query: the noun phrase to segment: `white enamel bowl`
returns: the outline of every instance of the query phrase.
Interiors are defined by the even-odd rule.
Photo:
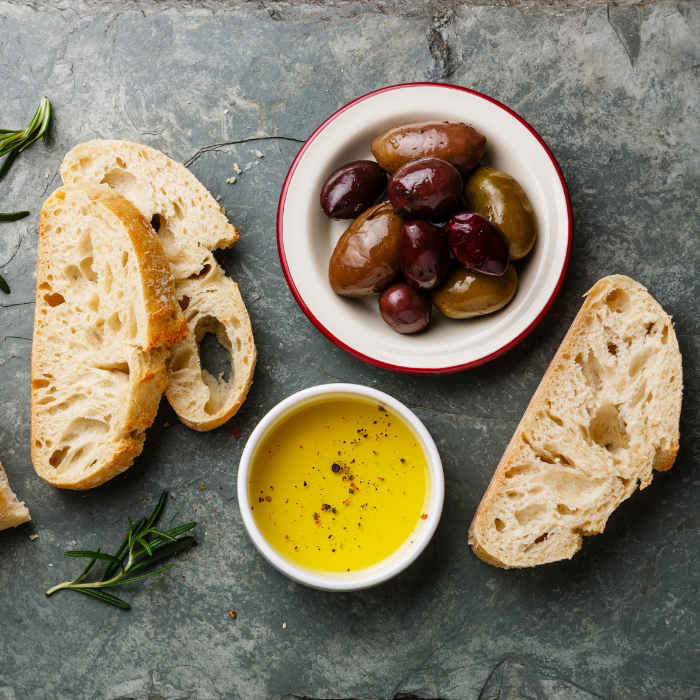
[[[444,478],[440,456],[432,438],[418,417],[404,405],[390,396],[377,390],[353,384],[327,384],[307,389],[290,396],[271,410],[256,427],[248,441],[242,455],[239,468],[237,486],[239,505],[244,524],[255,546],[266,560],[275,568],[296,582],[318,589],[335,592],[360,590],[380,584],[394,577],[408,567],[424,550],[434,533],[441,515],[444,498]],[[400,417],[410,428],[422,446],[427,462],[429,483],[426,504],[423,508],[428,518],[420,521],[410,537],[400,548],[386,559],[369,568],[348,573],[328,573],[311,570],[297,565],[279,554],[267,541],[260,531],[251,512],[251,504],[248,491],[250,469],[259,445],[266,435],[286,418],[304,406],[326,399],[343,397],[364,400],[383,405]]]
[[[429,83],[390,86],[358,98],[333,114],[310,136],[291,166],[281,192],[277,220],[277,238],[281,265],[292,294],[310,321],[331,341],[358,359],[382,368],[414,374],[428,374],[460,371],[489,361],[517,344],[540,322],[556,298],[564,278],[571,248],[573,221],[567,186],[555,158],[535,130],[513,111],[488,96],[457,86]],[[520,284],[513,300],[501,311],[475,319],[458,321],[443,317],[435,308],[429,328],[417,335],[398,335],[382,320],[378,312],[377,297],[350,299],[334,295],[328,281],[328,263],[336,243],[350,222],[329,220],[320,209],[319,196],[323,183],[334,170],[351,160],[372,159],[370,147],[374,138],[395,125],[428,120],[466,121],[487,137],[487,146],[483,162],[509,173],[521,183],[534,208],[539,232],[533,251],[517,265]]]

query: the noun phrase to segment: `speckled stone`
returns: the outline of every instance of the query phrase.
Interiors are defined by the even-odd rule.
[[[45,93],[55,108],[50,138],[21,155],[0,187],[0,210],[30,209],[29,219],[0,225],[0,269],[13,291],[0,299],[0,456],[14,489],[32,511],[32,522],[0,535],[0,700],[64,700],[269,700],[275,698],[366,698],[688,700],[700,697],[700,495],[696,470],[700,384],[699,330],[700,4],[669,3],[627,7],[601,5],[492,7],[456,5],[425,11],[417,3],[369,5],[245,5],[61,0],[50,3],[0,2],[0,126],[22,127]],[[482,368],[447,377],[409,377],[370,368],[324,340],[301,313],[284,282],[275,245],[275,208],[285,173],[301,143],[322,120],[349,100],[385,84],[429,79],[451,82],[484,91],[516,110],[540,132],[559,160],[570,187],[576,224],[571,266],[560,297],[541,325],[520,346]],[[186,163],[221,202],[243,238],[225,258],[226,270],[238,281],[252,317],[260,358],[249,400],[229,425],[207,434],[190,431],[163,401],[142,455],[128,472],[87,494],[56,490],[36,477],[30,458],[30,364],[38,216],[43,199],[60,184],[59,165],[68,148],[91,138],[125,138],[149,144]],[[522,413],[581,302],[581,294],[608,273],[624,273],[642,282],[674,318],[684,361],[686,387],[677,464],[612,515],[605,533],[588,539],[573,560],[530,570],[502,571],[477,560],[466,544],[469,522]],[[246,439],[267,410],[296,390],[333,380],[383,388],[413,408],[433,434],[444,462],[447,489],[442,522],[426,553],[406,572],[385,586],[355,594],[327,594],[293,584],[263,562],[244,531],[235,496],[237,463]],[[199,546],[178,557],[175,569],[120,591],[134,608],[126,613],[69,591],[45,599],[45,589],[76,574],[80,564],[61,556],[66,548],[114,547],[126,528],[126,514],[145,513],[163,488],[170,490],[166,523],[197,517]],[[205,348],[210,367],[222,362],[215,346]],[[244,168],[234,185],[226,184],[236,162]]]

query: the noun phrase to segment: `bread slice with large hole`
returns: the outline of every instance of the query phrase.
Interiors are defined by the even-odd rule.
[[[11,488],[6,473],[0,463],[0,530],[17,526],[32,519],[24,503],[19,501]]]
[[[40,218],[35,319],[32,358],[32,459],[37,473],[48,482],[60,488],[85,489],[96,487],[128,468],[142,449],[145,429],[152,424],[167,381],[166,363],[168,348],[186,337],[189,329],[175,297],[173,278],[160,241],[150,225],[133,204],[107,186],[85,183],[61,187],[46,200]]]
[[[601,279],[590,291],[519,424],[473,519],[468,540],[477,556],[490,564],[504,568],[527,567],[570,558],[581,548],[582,536],[601,533],[612,511],[639,487],[644,488],[651,482],[653,470],[664,471],[671,467],[679,447],[679,423],[683,385],[681,356],[671,319],[641,284],[625,276],[615,275]]]
[[[213,249],[234,247],[240,234],[227,220],[218,203],[188,169],[153,148],[126,141],[96,140],[77,145],[66,156],[61,167],[62,179],[67,183],[86,181],[106,184],[131,200],[146,218],[153,221],[175,276],[176,294],[185,314],[191,333],[173,352],[168,362],[169,381],[165,394],[183,423],[197,430],[211,430],[228,421],[241,406],[251,385],[256,361],[256,351],[249,317],[236,283],[226,276],[212,254]],[[231,372],[229,378],[212,376],[202,365],[199,344],[206,333],[213,333],[231,355]]]

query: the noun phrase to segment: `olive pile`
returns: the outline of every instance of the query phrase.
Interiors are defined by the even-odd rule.
[[[522,259],[533,247],[536,235],[535,213],[522,187],[510,175],[480,163],[486,147],[486,137],[463,123],[426,122],[396,127],[377,137],[371,145],[376,161],[358,160],[340,167],[326,180],[320,195],[321,208],[332,219],[354,219],[336,245],[329,264],[329,281],[334,291],[341,296],[360,297],[379,294],[379,308],[382,318],[398,333],[412,333],[422,330],[429,322],[434,304],[443,315],[460,320],[490,313],[503,308],[514,296],[519,279],[511,261]],[[388,200],[379,202],[386,190]]]

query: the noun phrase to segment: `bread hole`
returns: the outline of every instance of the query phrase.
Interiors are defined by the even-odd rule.
[[[105,264],[104,283],[103,281],[104,290],[108,295],[111,291],[113,280],[112,270],[110,265],[107,261]]]
[[[610,310],[616,313],[623,313],[630,307],[630,299],[627,293],[623,290],[618,288],[609,292],[604,301]]]
[[[125,268],[128,261],[128,251],[123,251],[121,255],[121,266]]]
[[[620,481],[622,485],[626,488],[629,484],[631,480],[627,478],[622,477],[618,475],[616,478]]]
[[[198,346],[202,380],[209,389],[209,399],[204,406],[204,411],[210,415],[216,414],[225,404],[229,397],[233,381],[233,364],[232,347],[224,326],[217,318],[206,316],[199,320],[195,328],[195,340]]]
[[[65,303],[65,298],[59,293],[52,294],[45,294],[44,299],[49,306],[53,308]]]
[[[545,506],[539,503],[533,503],[515,512],[514,515],[520,526],[525,526],[532,522],[533,522],[544,516],[545,512]]]
[[[185,295],[179,300],[179,304],[182,311],[185,311],[188,307],[190,302],[190,298],[186,295]]]
[[[94,271],[92,266],[93,264],[93,256],[87,256],[82,260],[80,264],[80,268],[84,276],[88,281],[93,282],[97,282],[97,275]]]
[[[161,218],[162,218],[158,213],[154,214],[151,220],[151,225],[155,232],[156,232],[157,234],[161,227]]]
[[[64,191],[60,189],[54,193],[54,197],[60,200],[64,200],[65,198],[65,191]]]
[[[635,377],[644,367],[653,352],[652,348],[646,348],[635,355],[630,364],[628,373],[631,378]]]
[[[612,342],[608,342],[607,347],[608,351],[612,356],[616,356],[618,351],[618,347],[616,344]]]
[[[38,439],[34,441],[34,443],[35,447],[40,448],[43,446],[43,443],[39,440]]]
[[[572,509],[568,507],[564,504],[558,504],[556,508],[557,512],[562,515],[572,515],[577,513],[579,511],[576,508]]]
[[[136,177],[131,173],[126,170],[125,166],[115,168],[106,173],[101,182],[111,187],[121,194],[125,196],[129,199],[134,199],[133,195],[136,195],[138,191],[138,182]]]
[[[669,330],[669,326],[665,325],[662,331],[661,336],[661,343],[665,346],[668,342]]]
[[[645,325],[646,333],[647,336],[651,334],[655,325],[654,322],[650,322]]]
[[[50,385],[50,381],[47,379],[35,379],[33,380],[32,381],[32,387],[35,389],[39,389],[48,387]]]
[[[211,265],[205,264],[199,272],[190,276],[188,279],[193,280],[199,279],[203,279],[209,273],[211,269]]]
[[[588,357],[584,358],[582,352],[576,356],[575,361],[581,368],[586,383],[593,389],[595,393],[599,392],[603,384],[603,376],[604,372],[602,367],[592,349],[589,349]]]
[[[121,330],[122,326],[121,321],[117,312],[116,312],[111,315],[107,321],[108,325],[112,331],[116,334]]]
[[[604,403],[597,410],[593,416],[589,428],[589,434],[592,440],[597,444],[612,453],[629,448],[629,436],[626,429],[626,423],[620,414],[617,406],[611,403]]]
[[[88,302],[88,306],[92,311],[96,313],[99,308],[99,294],[93,293],[90,298]]]
[[[506,527],[505,523],[500,519],[499,518],[495,518],[494,523],[496,529],[499,533],[504,531]]]
[[[111,363],[103,363],[95,365],[96,369],[125,375],[127,379],[130,374],[130,370],[128,362],[113,362]]]
[[[51,285],[47,282],[42,282],[38,287],[39,290],[51,290]]]
[[[524,554],[537,545],[543,542],[547,539],[549,533],[543,533],[545,534],[539,536],[529,545],[523,549]]]
[[[183,220],[184,216],[182,208],[178,205],[178,203],[173,201],[172,203],[175,215],[178,220]]]
[[[558,417],[553,414],[549,411],[545,412],[548,418],[560,427],[564,425],[562,420]]]
[[[532,470],[529,465],[519,465],[510,468],[504,472],[504,476],[509,479],[513,478],[519,475],[524,474]]]
[[[67,446],[59,450],[54,451],[49,459],[49,463],[53,468],[58,468],[63,461],[70,447]]]
[[[130,306],[128,312],[128,336],[130,340],[134,340],[136,337],[138,332],[138,328],[137,319],[133,306]]]
[[[506,495],[509,499],[514,499],[519,498],[524,496],[525,495],[521,492],[517,491],[508,491],[507,490]]]
[[[75,265],[70,265],[64,266],[63,270],[64,274],[73,288],[79,289],[84,286],[85,278],[81,270]]]

